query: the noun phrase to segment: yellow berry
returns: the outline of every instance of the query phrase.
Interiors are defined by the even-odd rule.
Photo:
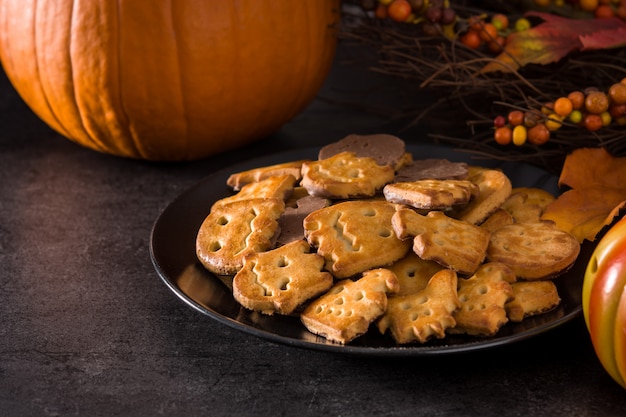
[[[560,116],[556,114],[551,114],[545,122],[546,127],[551,131],[554,131],[558,129],[562,126],[562,123],[563,117]]]
[[[520,32],[523,31],[530,29],[531,25],[530,21],[528,19],[524,18],[520,18],[518,19],[517,19],[514,26],[516,31]]]
[[[571,122],[577,124],[581,122],[583,118],[583,115],[581,111],[579,110],[573,110],[570,114],[568,118]]]
[[[491,17],[491,23],[499,30],[497,31],[502,31],[508,29],[509,25],[509,20],[507,16],[504,14],[498,13]]]
[[[518,125],[514,127],[512,134],[512,141],[514,145],[521,146],[526,142],[527,138],[527,128],[523,125]]]
[[[554,103],[552,102],[547,102],[543,104],[541,108],[541,113],[548,116],[554,113]]]

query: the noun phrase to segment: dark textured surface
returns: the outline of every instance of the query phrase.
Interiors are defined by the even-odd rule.
[[[149,234],[155,218],[176,196],[208,174],[241,159],[288,147],[319,146],[350,133],[397,132],[381,118],[319,100],[274,136],[242,150],[191,163],[152,163],[116,158],[78,147],[50,130],[29,111],[2,74],[0,86],[0,416],[225,416],[236,415],[273,416],[312,415],[345,416],[381,415],[394,416],[619,416],[626,410],[626,392],[610,379],[595,357],[582,318],[537,338],[489,351],[442,357],[381,359],[345,356],[277,345],[228,328],[186,307],[158,279],[149,258]],[[381,79],[355,81],[354,73],[338,64],[322,93],[337,99],[358,99],[375,106]],[[405,133],[408,142],[420,139],[420,132]]]

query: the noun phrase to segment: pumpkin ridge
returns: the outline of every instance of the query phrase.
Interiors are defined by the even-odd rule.
[[[116,97],[116,104],[118,119],[124,121],[124,123],[119,123],[119,128],[124,133],[114,139],[117,141],[124,142],[131,150],[126,152],[117,145],[118,152],[128,157],[135,157],[135,155],[139,155],[144,158],[139,146],[139,139],[131,131],[128,127],[128,122],[129,118],[124,104],[124,100],[121,99],[122,95],[122,64],[119,58],[121,49],[122,29],[120,14],[121,12],[119,2],[116,2],[116,14],[117,20],[116,31],[115,54],[118,58],[116,63],[115,70],[116,88],[113,97]],[[131,140],[125,140],[125,138],[131,138]]]
[[[186,127],[182,112],[182,88],[180,84],[181,69],[176,61],[176,52],[178,39],[172,36],[174,31],[171,1],[159,2],[154,6],[145,7],[150,2],[122,2],[120,26],[123,31],[120,40],[122,47],[119,55],[122,65],[121,99],[124,101],[129,120],[128,127],[132,136],[126,139],[133,140],[139,149],[139,157],[143,159],[156,160],[164,159],[181,160],[180,138],[186,136]],[[186,5],[190,2],[178,2],[182,5]],[[152,26],[147,26],[153,22],[159,23]],[[194,84],[192,88],[201,88]]]
[[[42,107],[44,105],[52,120],[48,119],[51,126],[62,135],[67,136],[69,132],[60,120],[51,104],[45,89],[41,81],[42,80],[42,76],[39,59],[34,59],[34,68],[35,74],[34,79],[38,80],[37,84],[42,100]],[[33,24],[33,39],[35,39],[34,46],[33,44],[35,57],[39,57],[37,43],[38,35],[37,24]],[[37,22],[37,9],[35,6],[33,14],[33,20]]]
[[[67,3],[69,11],[65,13],[70,17],[67,23],[70,34],[66,39],[67,45],[58,49],[67,54],[66,66],[54,67],[59,71],[50,77],[54,79],[64,76],[60,81],[66,81],[70,85],[63,89],[61,101],[57,107],[65,113],[65,117],[73,123],[71,126],[64,126],[68,133],[67,137],[77,143],[102,153],[112,153],[125,155],[124,150],[119,148],[116,142],[112,141],[111,126],[121,130],[123,123],[108,121],[105,115],[116,113],[110,111],[110,106],[103,105],[106,94],[93,94],[94,85],[109,84],[101,81],[103,71],[95,71],[94,66],[99,60],[93,59],[92,55],[98,56],[93,51],[100,52],[101,44],[90,42],[81,43],[82,40],[91,38],[89,34],[98,27],[98,17],[108,15],[100,9],[92,10],[91,5],[114,7],[106,2],[93,1],[85,6],[85,2],[74,0]],[[74,33],[84,33],[88,36],[70,36]],[[107,122],[102,124],[102,119]]]
[[[86,122],[86,116],[78,99],[81,96],[77,90],[77,84],[75,80],[76,74],[74,63],[72,60],[72,47],[74,44],[70,35],[70,41],[68,49],[69,59],[68,57],[69,77],[72,81],[71,94],[68,94],[68,99],[71,98],[78,117],[76,119],[80,121],[81,129],[80,133],[84,133],[84,135],[80,135],[80,137],[76,138],[76,130],[72,129],[70,138],[74,137],[77,142],[100,152],[104,152],[109,153],[114,150],[113,148],[108,146],[103,142],[97,138],[89,128],[88,124]],[[73,31],[75,22],[76,1],[80,0],[74,0],[70,2],[70,31]]]
[[[176,57],[178,77],[178,81],[180,88],[182,110],[181,115],[184,120],[184,134],[174,139],[182,142],[184,139],[184,146],[180,146],[184,149],[181,151],[182,159],[186,160],[190,158],[190,146],[189,131],[190,123],[187,111],[187,100],[186,93],[188,89],[185,84],[182,70],[183,66],[183,62],[181,54],[181,49],[179,45],[180,37],[177,36],[179,29],[176,24],[176,21],[184,22],[184,20],[175,18],[175,11],[176,5],[181,3],[174,1],[170,1],[170,14],[171,24],[174,29],[173,35],[175,39],[174,43]]]
[[[114,56],[117,57],[115,65],[109,65],[107,60],[107,79],[112,80],[106,84],[109,86],[114,85],[115,87],[105,90],[110,92],[105,100],[100,96],[99,108],[102,112],[106,112],[106,110],[115,115],[114,119],[116,123],[108,122],[105,125],[109,128],[112,124],[120,131],[116,134],[110,129],[105,132],[99,132],[102,137],[112,142],[113,145],[108,152],[126,157],[147,159],[144,152],[142,152],[139,145],[140,141],[130,128],[129,118],[122,95],[122,87],[123,83],[122,76],[122,61],[120,58],[123,36],[121,19],[122,12],[120,2],[110,2],[107,0],[100,0],[106,5],[112,8],[115,7],[115,13],[108,13],[107,16],[116,16],[109,21],[116,23],[113,31],[115,41],[110,43],[108,57]]]
[[[37,85],[43,100],[42,104],[46,108],[53,120],[50,123],[54,125],[56,130],[63,135],[67,135],[69,133],[63,124],[62,124],[55,111],[52,107],[45,88],[41,82],[42,76],[39,59],[35,59],[34,62],[35,79],[38,80]],[[39,57],[37,43],[38,35],[37,24],[33,24],[33,39],[36,39],[33,46],[35,56]],[[33,14],[33,19],[35,23],[37,20],[37,9],[35,6]]]

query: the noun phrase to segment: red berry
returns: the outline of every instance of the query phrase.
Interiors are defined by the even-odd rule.
[[[498,35],[497,30],[497,28],[491,23],[484,23],[482,29],[479,33],[480,33],[480,36],[483,41],[488,42],[496,39]]]
[[[550,136],[550,131],[542,122],[527,130],[527,138],[529,142],[536,145],[540,145],[544,144],[549,140]]]
[[[470,29],[460,37],[461,43],[467,47],[473,49],[479,48],[482,42],[479,35],[477,31]]]
[[[499,115],[495,117],[493,123],[494,121],[494,127],[499,128],[499,127],[503,127],[506,123],[506,119],[501,115]]]
[[[626,104],[612,104],[609,109],[609,111],[612,117],[617,118],[622,116],[626,114]]]
[[[441,24],[446,25],[454,23],[456,19],[456,14],[455,10],[449,7],[445,7],[442,11],[442,14],[440,22]]]
[[[395,21],[402,22],[406,21],[407,18],[411,15],[412,11],[411,6],[407,0],[393,0],[388,6],[387,10],[389,17]]]
[[[594,14],[596,18],[611,18],[615,16],[615,13],[613,9],[610,5],[606,5],[602,4],[604,5],[599,5],[594,12]]]
[[[567,98],[569,98],[572,103],[573,107],[573,109],[580,109],[584,106],[585,98],[585,94],[581,91],[575,91],[568,94]]]
[[[603,125],[603,121],[601,116],[597,114],[588,114],[584,117],[583,122],[583,124],[586,129],[590,131],[596,131],[600,129]]]
[[[507,145],[511,143],[512,139],[512,130],[511,128],[507,126],[502,126],[504,127],[497,128],[494,133],[494,139],[498,144],[503,145]]]
[[[443,12],[442,8],[432,6],[427,8],[424,14],[424,15],[427,20],[433,23],[438,23],[442,20]]]
[[[523,124],[524,120],[524,114],[522,111],[518,110],[514,110],[508,113],[508,121],[511,125],[515,126]]]

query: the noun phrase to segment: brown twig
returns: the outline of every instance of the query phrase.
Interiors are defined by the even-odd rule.
[[[470,133],[459,138],[433,133],[429,137],[436,142],[451,144],[480,157],[545,164],[560,160],[575,148],[604,146],[615,155],[626,155],[626,131],[621,128],[604,127],[599,132],[592,132],[564,120],[562,128],[553,133],[548,144],[542,146],[502,147],[493,141],[493,118],[508,109],[540,112],[542,105],[570,92],[592,86],[606,88],[626,76],[626,50],[614,49],[610,54],[605,51],[590,51],[572,56],[561,62],[548,66],[528,65],[510,73],[484,73],[480,70],[495,58],[482,51],[467,48],[454,38],[426,36],[415,25],[394,23],[361,17],[358,24],[340,33],[342,39],[356,42],[375,51],[377,58],[367,64],[371,71],[409,81],[407,87],[432,92],[434,99],[429,105],[403,111],[409,128],[420,124],[429,116],[456,114],[466,116],[464,125]],[[477,8],[460,8],[471,14],[481,13]],[[591,85],[581,85],[583,79]]]

